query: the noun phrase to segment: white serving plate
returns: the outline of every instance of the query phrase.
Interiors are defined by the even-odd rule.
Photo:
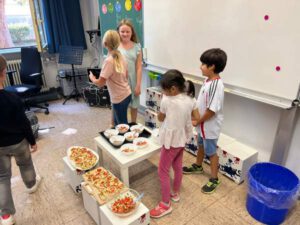
[[[96,152],[89,148],[80,146],[72,146],[67,149],[67,157],[71,165],[76,169],[86,171],[84,170],[88,170],[92,168],[97,164],[99,160],[99,156]],[[86,149],[96,156],[96,158],[97,158],[95,163],[88,168],[84,169],[76,165],[76,164],[73,160],[72,161],[70,157],[72,148],[84,148]]]

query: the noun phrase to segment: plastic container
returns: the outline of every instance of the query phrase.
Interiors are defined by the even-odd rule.
[[[289,210],[296,202],[299,191],[299,186],[300,186],[298,177],[292,172],[286,168],[272,163],[267,163],[258,163],[252,166],[249,171],[248,176],[248,191],[246,205],[248,211],[251,216],[257,220],[263,223],[268,224],[279,224],[283,222],[286,217]]]
[[[149,70],[148,75],[151,80],[160,80],[161,79],[161,75],[151,71],[150,72]]]

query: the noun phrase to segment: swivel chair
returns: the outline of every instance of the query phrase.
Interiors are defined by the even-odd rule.
[[[5,90],[12,92],[16,94],[21,97],[25,105],[28,110],[32,107],[43,109],[45,109],[45,114],[49,114],[48,103],[44,101],[39,100],[38,96],[39,96],[43,83],[42,74],[43,74],[40,54],[36,47],[21,47],[21,61],[20,74],[21,84],[14,84],[14,81],[12,75],[15,71],[8,71],[8,75],[11,86],[6,87]],[[44,102],[44,105],[39,104]]]

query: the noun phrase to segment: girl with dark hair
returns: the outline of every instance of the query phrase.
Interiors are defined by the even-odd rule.
[[[161,101],[160,111],[158,115],[158,120],[162,122],[162,123],[159,133],[160,144],[162,145],[158,170],[161,188],[162,201],[153,209],[150,212],[150,216],[154,218],[159,218],[171,212],[172,210],[170,200],[177,202],[181,199],[179,194],[182,178],[182,162],[184,147],[188,139],[193,136],[192,118],[197,121],[200,117],[197,107],[195,99],[190,97],[186,94],[185,80],[181,72],[177,70],[170,70],[165,73],[160,81],[161,89],[162,87],[163,97]],[[174,173],[174,180],[171,192],[169,171],[172,166]]]

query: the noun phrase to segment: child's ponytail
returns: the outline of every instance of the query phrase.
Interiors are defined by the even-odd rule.
[[[195,88],[194,83],[190,80],[186,80],[185,83],[185,91],[187,95],[193,98],[195,97]]]
[[[114,30],[108,30],[105,34],[103,40],[103,46],[104,46],[110,50],[111,50],[112,58],[113,56],[114,67],[117,73],[122,73],[126,70],[125,69],[122,63],[122,56],[118,48],[120,44],[120,38],[118,33]]]
[[[122,60],[122,56],[120,51],[118,50],[114,50],[111,52],[113,59],[114,63],[114,67],[117,73],[122,73],[124,72],[124,68],[121,58]]]

